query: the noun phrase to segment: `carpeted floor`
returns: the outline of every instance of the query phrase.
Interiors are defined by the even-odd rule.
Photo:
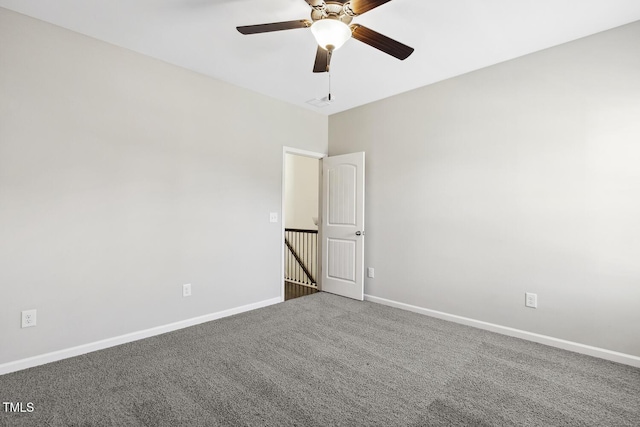
[[[358,302],[324,293],[320,293],[201,325],[0,377],[0,401],[33,402],[33,413],[7,413],[0,408],[0,426],[34,425],[195,426],[437,426],[441,425],[640,426],[640,369],[581,355],[368,302]]]

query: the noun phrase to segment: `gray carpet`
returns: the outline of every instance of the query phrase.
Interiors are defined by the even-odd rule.
[[[0,425],[224,426],[437,426],[441,425],[640,426],[640,369],[585,356],[372,303],[358,302],[324,293],[320,293],[167,334],[0,377],[0,401],[34,402],[35,412],[18,414],[0,411]]]

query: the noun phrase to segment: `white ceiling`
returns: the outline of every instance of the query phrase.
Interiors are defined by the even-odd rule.
[[[353,20],[416,49],[406,61],[400,61],[354,39],[335,52],[332,61],[331,83],[334,103],[321,108],[310,106],[307,101],[325,96],[329,90],[327,73],[312,74],[316,48],[314,39],[308,28],[252,35],[242,35],[235,30],[236,26],[302,19],[309,19],[311,9],[303,0],[1,0],[1,6],[140,53],[324,114],[332,114],[432,83],[628,23],[640,20],[640,0],[394,0],[358,17]]]

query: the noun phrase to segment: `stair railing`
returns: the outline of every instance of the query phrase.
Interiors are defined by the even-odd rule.
[[[317,284],[316,278],[317,272],[317,240],[318,230],[313,230],[285,228],[285,244],[287,248],[285,255],[285,281],[316,288]]]

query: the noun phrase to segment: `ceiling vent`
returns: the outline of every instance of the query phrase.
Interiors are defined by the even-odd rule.
[[[333,100],[329,100],[328,97],[324,97],[320,99],[316,98],[306,101],[306,103],[307,103],[318,108],[326,107],[327,106],[331,104]]]

